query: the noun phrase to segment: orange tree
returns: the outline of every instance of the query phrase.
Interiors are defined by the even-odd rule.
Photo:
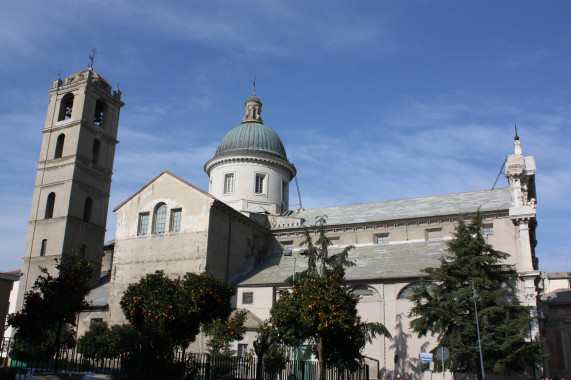
[[[229,351],[229,343],[237,340],[241,340],[247,328],[244,325],[247,315],[247,311],[243,310],[238,310],[231,317],[226,320],[218,319],[211,323],[204,326],[204,333],[208,338],[207,345],[211,354],[214,355],[219,355],[220,353]]]
[[[146,366],[152,367],[156,378],[178,376],[168,371],[177,370],[175,356],[177,351],[184,351],[195,339],[202,325],[209,324],[216,320],[226,320],[231,312],[230,298],[234,295],[235,289],[213,275],[188,273],[181,278],[168,278],[161,270],[152,274],[148,274],[137,283],[130,284],[122,297],[120,304],[127,320],[142,337],[142,346],[134,347],[130,355],[132,367],[127,362],[127,367],[131,367],[131,373],[145,372],[149,376]]]
[[[285,291],[271,309],[270,321],[273,325],[279,340],[290,346],[299,346],[305,343],[310,344],[320,363],[319,379],[324,379],[326,366],[333,366],[339,369],[356,369],[362,360],[361,351],[369,340],[378,334],[390,337],[388,330],[380,323],[363,323],[357,312],[358,297],[348,291],[346,285],[344,267],[355,265],[348,258],[349,247],[334,255],[329,256],[328,247],[331,243],[325,234],[325,218],[321,217],[317,219],[316,227],[318,238],[314,246],[309,230],[304,231],[306,238],[303,243],[308,249],[308,269],[287,281],[294,287],[289,291]]]
[[[361,356],[360,352],[367,342],[377,333],[390,336],[385,327],[380,324],[364,323],[358,315],[356,306],[359,299],[346,290],[343,271],[338,269],[331,270],[325,269],[322,276],[304,276],[299,280],[295,282],[291,292],[284,292],[271,310],[271,322],[275,327],[279,339],[288,345],[297,346],[307,343],[311,345],[320,362],[320,378],[323,378],[325,366],[332,366],[342,369],[356,369],[360,363]]]

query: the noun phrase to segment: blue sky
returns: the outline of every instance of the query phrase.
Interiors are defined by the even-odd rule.
[[[0,119],[4,153],[0,162],[0,199],[4,207],[0,215],[0,272],[20,268],[41,138],[49,98],[46,91],[61,70],[62,77],[87,68],[90,51],[97,48],[94,67],[114,88],[119,85],[126,105],[121,114],[110,205],[111,210],[165,168],[206,191],[209,185],[202,165],[213,156],[217,145],[228,130],[240,123],[255,73],[265,123],[280,135],[291,161],[297,166],[303,208],[359,203],[487,189],[491,187],[506,155],[513,153],[513,124],[517,123],[524,154],[536,156],[538,205],[537,253],[542,271],[571,271],[570,237],[571,140],[568,132],[571,121],[571,3],[566,1],[271,1],[48,1],[5,1],[0,4]],[[116,220],[110,210],[107,239],[113,238]],[[497,187],[508,185],[503,174]]]

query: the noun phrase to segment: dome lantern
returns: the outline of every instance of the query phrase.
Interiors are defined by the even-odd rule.
[[[248,99],[245,103],[245,115],[242,122],[253,122],[264,123],[261,117],[261,113],[262,103],[258,96],[256,94],[254,89],[253,93]]]

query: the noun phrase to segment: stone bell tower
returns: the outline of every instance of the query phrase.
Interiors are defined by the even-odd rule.
[[[18,297],[18,310],[22,307],[24,293],[29,290],[40,273],[38,267],[45,267],[54,275],[54,259],[69,255],[83,244],[86,258],[95,264],[99,275],[102,257],[112,173],[120,109],[124,104],[119,90],[114,91],[105,79],[91,68],[68,76],[64,81],[56,79],[48,91],[50,98],[38,165],[22,267],[22,274]]]
[[[519,280],[518,288],[520,301],[523,305],[531,307],[530,316],[537,317],[538,282],[541,274],[538,268],[538,262],[535,252],[536,242],[536,204],[537,198],[535,184],[536,163],[533,156],[524,156],[520,140],[516,128],[514,142],[514,154],[507,156],[505,175],[507,177],[511,195],[511,206],[509,210],[509,215],[515,227],[514,243],[515,255],[517,259],[515,268],[518,274]],[[534,337],[539,334],[538,320],[534,319],[530,324],[530,332]]]

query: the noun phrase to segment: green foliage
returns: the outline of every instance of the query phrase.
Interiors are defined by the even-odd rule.
[[[109,358],[116,358],[126,354],[132,349],[141,345],[142,336],[130,325],[113,325],[110,329],[106,322],[98,322],[91,325],[88,331],[78,339],[78,351],[86,358],[98,360]]]
[[[172,279],[165,276],[162,271],[158,271],[153,274],[148,274],[137,283],[129,285],[122,298],[120,304],[127,319],[132,326],[144,336],[167,349],[184,349],[195,340],[202,324],[207,324],[219,319],[225,320],[230,314],[231,310],[230,300],[234,293],[234,288],[212,275],[188,273],[181,278]]]
[[[438,337],[439,346],[447,346],[450,350],[450,357],[446,362],[446,367],[454,371],[470,372],[478,374],[480,370],[479,357],[472,286],[472,279],[481,298],[477,300],[483,356],[486,372],[508,374],[515,372],[524,373],[531,363],[541,362],[540,342],[528,342],[530,324],[533,320],[529,315],[530,308],[520,305],[517,299],[512,293],[510,286],[518,279],[515,270],[501,263],[509,256],[505,253],[495,250],[485,240],[481,233],[482,219],[479,214],[467,225],[461,220],[452,239],[448,244],[449,254],[442,258],[440,268],[425,268],[430,282],[422,281],[420,285],[414,289],[412,299],[414,304],[409,317],[416,317],[411,323],[411,328],[422,337],[429,333]]]
[[[186,363],[175,360],[175,350],[183,351],[194,341],[202,326],[218,320],[226,321],[231,311],[230,301],[235,289],[212,275],[188,273],[181,278],[170,279],[161,270],[152,274],[148,274],[137,283],[130,284],[122,297],[120,304],[127,320],[140,337],[135,339],[124,361],[127,370],[130,376],[148,375],[148,368],[152,369],[156,375],[166,379],[179,378],[184,374]]]
[[[21,346],[20,354],[37,352],[41,352],[45,355],[52,354],[63,344],[69,344],[70,336],[66,331],[71,330],[71,326],[75,326],[77,313],[88,306],[85,297],[90,291],[89,284],[95,268],[93,264],[83,258],[83,249],[80,247],[80,252],[63,257],[61,261],[56,260],[57,275],[50,274],[46,268],[41,268],[41,274],[35,281],[31,290],[24,295],[24,301],[22,310],[8,316],[7,323],[16,329],[16,337]]]
[[[276,374],[286,368],[286,366],[288,359],[288,354],[283,348],[276,344],[272,344],[264,354],[262,359],[265,372],[271,374]]]
[[[108,332],[109,336],[108,340],[111,344],[109,352],[110,357],[113,358],[124,356],[128,354],[133,348],[140,347],[144,339],[140,333],[131,325],[125,324],[120,325],[112,325]]]
[[[111,347],[113,343],[111,339],[108,326],[106,322],[98,322],[90,325],[90,329],[81,336],[78,340],[78,350],[85,358],[94,359],[112,358]]]
[[[323,365],[334,366],[341,369],[354,369],[360,364],[362,348],[376,333],[391,337],[388,331],[382,324],[371,324],[363,323],[357,313],[358,298],[346,290],[344,267],[355,265],[348,260],[348,254],[352,246],[346,248],[337,254],[329,255],[328,248],[331,244],[325,233],[325,217],[319,217],[316,223],[318,238],[315,246],[309,229],[305,231],[305,239],[302,244],[307,245],[308,255],[308,269],[289,281],[293,286],[290,292],[284,292],[272,308],[270,320],[274,327],[276,336],[284,343],[291,346],[299,346],[307,342],[312,346],[321,364],[320,378],[324,376]]]
[[[56,341],[56,332],[53,330],[46,330],[39,336],[33,338],[35,339],[17,339],[15,343],[13,354],[13,358],[20,361],[45,361],[53,358],[57,348]],[[61,333],[59,347],[70,349],[75,346],[75,330],[70,326],[63,326]]]
[[[342,251],[332,255],[329,255],[328,247],[332,245],[331,240],[327,238],[325,228],[327,216],[320,216],[316,218],[315,229],[318,236],[317,241],[313,244],[312,230],[305,228],[304,233],[305,238],[300,244],[300,246],[307,246],[308,268],[303,272],[299,276],[318,276],[323,275],[324,270],[328,268],[333,268],[340,269],[350,267],[356,265],[348,259],[348,253],[355,247],[351,245],[346,247]]]
[[[296,282],[291,292],[284,292],[271,310],[271,321],[275,327],[277,333],[282,341],[291,346],[299,346],[308,341],[313,347],[321,362],[341,368],[355,368],[359,365],[361,357],[360,352],[368,340],[371,334],[381,333],[382,335],[391,336],[381,324],[367,324],[363,323],[357,313],[358,298],[346,290],[343,271],[338,269],[324,269],[323,276],[311,277],[306,275]]]
[[[277,344],[278,338],[276,327],[268,321],[265,321],[258,329],[258,334],[256,339],[253,343],[255,353],[258,359],[258,364],[257,368],[256,379],[264,379],[264,373],[275,374],[284,369],[288,359],[288,354],[281,346]]]
[[[211,354],[216,355],[220,354],[225,349],[229,349],[229,343],[243,338],[243,335],[246,331],[244,324],[247,314],[246,310],[241,310],[234,313],[235,314],[226,320],[219,319],[209,324],[204,327],[204,333],[208,338],[207,345]]]
[[[258,328],[258,334],[255,341],[253,343],[254,350],[258,358],[262,358],[265,353],[269,348],[277,339],[277,337],[274,326],[267,321],[266,321]]]

